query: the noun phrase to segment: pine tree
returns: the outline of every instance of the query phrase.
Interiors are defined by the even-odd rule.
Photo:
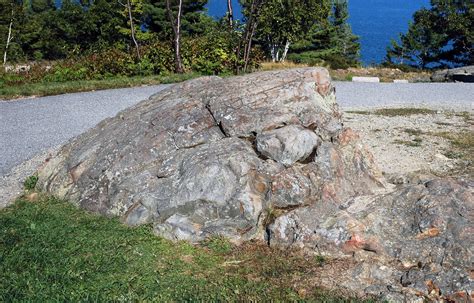
[[[148,30],[158,35],[161,40],[168,39],[172,36],[172,28],[168,18],[168,15],[166,9],[166,1],[162,0],[150,0],[143,6],[144,14],[144,23]],[[184,36],[200,35],[206,31],[205,26],[205,22],[201,22],[204,16],[205,6],[207,4],[207,0],[183,0],[182,14],[182,27],[181,29]],[[173,11],[177,11],[176,3],[170,6]]]
[[[310,64],[320,64],[324,61],[330,64],[332,68],[345,68],[359,65],[360,45],[358,36],[354,35],[348,21],[349,16],[347,0],[335,0],[331,5],[333,6],[326,16],[325,22],[314,24],[305,37],[296,43],[293,48],[289,58],[295,61]]]
[[[360,56],[360,44],[358,41],[359,37],[353,34],[352,30],[348,22],[349,14],[348,8],[348,4],[347,0],[336,0],[334,4],[333,15],[333,19],[332,24],[334,28],[333,32],[333,36],[331,44],[335,45],[338,50],[337,54],[343,58],[351,65],[357,64]]]
[[[325,18],[329,10],[330,4],[329,0],[267,0],[264,5],[258,19],[259,25],[257,29],[257,36],[260,43],[264,45],[271,55],[273,61],[285,61],[287,53],[291,45],[301,39],[313,25],[321,23]]]
[[[431,9],[422,8],[413,15],[413,21],[410,25],[407,34],[400,34],[400,44],[392,40],[391,45],[387,50],[386,62],[390,64],[404,64],[420,68],[435,67],[458,66],[474,64],[474,15],[474,4],[468,1],[431,0]]]
[[[59,36],[56,26],[57,19],[55,2],[51,0],[30,0],[24,2],[25,12],[25,22],[21,32],[21,45],[26,56],[30,59],[54,59],[65,56],[64,44],[65,44],[61,36]]]

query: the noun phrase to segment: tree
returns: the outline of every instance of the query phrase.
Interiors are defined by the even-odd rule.
[[[348,4],[347,0],[337,0],[334,2],[333,15],[333,19],[332,23],[334,27],[334,31],[333,35],[332,44],[338,46],[338,55],[344,58],[349,62],[357,63],[359,59],[360,55],[360,44],[358,41],[359,37],[353,34],[352,30],[348,22],[349,14],[348,8]]]
[[[21,46],[28,58],[37,59],[55,59],[63,57],[66,55],[65,44],[64,40],[57,29],[58,21],[57,9],[53,1],[47,0],[32,0],[25,2],[25,23],[23,26],[20,39]]]
[[[227,15],[229,26],[232,30],[233,28],[233,11],[232,0],[227,0],[227,9],[228,7]]]
[[[15,5],[13,1],[11,1],[10,6],[10,7],[7,6],[7,10],[9,9],[10,11],[10,16],[8,24],[8,32],[6,36],[6,40],[5,45],[3,60],[3,65],[6,65],[7,61],[7,56],[9,47],[12,40],[12,30],[13,24],[15,17]]]
[[[243,8],[243,13],[245,17],[245,23],[244,30],[242,35],[238,46],[236,50],[236,57],[237,59],[235,72],[239,74],[242,68],[244,73],[247,71],[251,55],[253,37],[254,37],[259,21],[260,13],[265,4],[267,0],[241,0],[240,2]]]
[[[171,7],[171,0],[166,0],[166,8],[170,23],[172,27],[174,36],[173,39],[174,52],[175,60],[175,73],[183,73],[184,71],[180,52],[181,46],[181,23],[183,4],[183,0],[178,0],[176,17]]]
[[[120,3],[125,7],[124,15],[127,19],[128,27],[120,28],[124,33],[129,35],[135,47],[136,54],[138,59],[142,58],[141,57],[140,52],[140,48],[137,40],[136,33],[139,29],[138,30],[135,24],[137,23],[140,24],[140,20],[136,20],[139,22],[135,22],[134,15],[141,15],[143,11],[142,9],[143,5],[143,0],[127,0],[125,4]]]
[[[320,64],[326,62],[330,64],[331,68],[346,68],[352,66],[357,66],[359,63],[360,49],[360,45],[358,41],[358,36],[354,35],[348,21],[349,14],[348,9],[347,0],[336,0],[329,4],[330,8],[326,13],[325,19],[318,23],[315,23],[303,38],[293,45],[291,52],[289,56],[292,60],[309,64]]]
[[[169,21],[169,17],[166,6],[166,1],[160,0],[148,0],[144,5],[144,25],[150,32],[154,33],[162,39],[167,39],[173,37],[173,30]],[[207,0],[182,0],[182,6],[181,13],[182,11],[181,24],[181,34],[185,36],[202,35],[206,30],[206,22],[202,22],[204,17],[205,5],[207,4]],[[177,1],[171,1],[171,8],[173,11],[177,11]]]
[[[474,64],[474,33],[472,29],[474,26],[474,4],[469,1],[464,1],[432,0],[430,9],[423,8],[416,12],[413,17],[413,21],[409,26],[408,33],[400,35],[400,42],[392,41],[391,46],[387,49],[386,62],[390,64],[405,64],[419,68],[460,66]]]
[[[273,61],[285,61],[289,49],[291,44],[301,39],[315,24],[320,23],[326,18],[330,7],[329,0],[322,1],[320,0],[268,0],[263,7],[259,19],[259,26],[257,35],[261,43],[265,45],[271,56]]]
[[[96,48],[107,48],[113,46],[119,48],[126,48],[130,34],[128,31],[129,28],[126,22],[123,22],[127,19],[122,6],[117,0],[112,1],[108,0],[94,0],[89,3],[84,4],[88,22],[91,26],[88,39],[91,39],[89,45]]]

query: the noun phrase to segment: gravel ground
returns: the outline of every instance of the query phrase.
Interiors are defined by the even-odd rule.
[[[464,146],[460,147],[453,144],[445,135],[456,137],[462,134],[465,139],[474,137],[474,114],[445,111],[439,111],[432,113],[395,116],[386,116],[364,113],[344,112],[344,125],[357,130],[360,134],[363,141],[373,153],[375,161],[387,179],[393,183],[403,183],[413,175],[422,174],[442,176],[455,175],[468,175],[472,173],[471,153],[473,147]]]
[[[161,85],[71,94],[22,100],[0,101],[0,208],[21,192],[23,180],[36,171],[41,164],[63,144],[71,138],[94,126],[101,121],[167,87]],[[428,83],[405,84],[369,83],[336,82],[337,98],[342,110],[372,108],[394,106],[426,107],[438,109],[473,112],[474,92],[474,84],[454,83],[450,84]],[[379,164],[386,173],[395,174],[409,168],[412,163],[420,163],[415,167],[428,170],[433,159],[441,159],[447,163],[448,167],[455,165],[444,158],[427,144],[423,150],[405,149],[400,145],[386,144],[387,136],[401,135],[403,129],[407,127],[440,127],[436,122],[443,121],[441,117],[433,117],[427,120],[426,117],[407,117],[396,119],[346,114],[346,124],[362,132],[364,138],[367,138],[367,144],[373,148],[376,159],[380,157]],[[430,154],[424,158],[416,156],[428,151]],[[382,129],[384,133],[373,132],[373,129]],[[403,163],[395,165],[400,159],[405,159]],[[472,124],[468,128],[472,131]]]

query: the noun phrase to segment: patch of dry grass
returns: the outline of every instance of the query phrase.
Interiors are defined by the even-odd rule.
[[[449,140],[450,142],[453,146],[463,150],[468,151],[474,152],[474,132],[471,132],[468,131],[464,132],[460,132],[456,133],[448,132],[441,132],[431,133],[431,135],[443,138]]]
[[[330,71],[331,75],[334,80],[343,81],[352,81],[352,77],[357,76],[379,77],[382,82],[392,82],[396,79],[400,79],[407,80],[411,82],[429,82],[431,74],[428,72],[422,71],[404,72],[398,69],[386,68],[375,67],[371,68],[355,68],[332,70]]]
[[[417,136],[419,136],[423,134],[424,133],[420,130],[416,129],[407,128],[403,131],[406,133],[410,135]]]
[[[398,140],[398,139],[393,141],[393,143],[401,145],[404,145],[410,147],[420,147],[422,142],[422,139],[417,137],[411,141],[405,140]]]
[[[377,109],[373,111],[361,110],[345,111],[348,113],[364,115],[375,115],[391,117],[401,116],[422,115],[426,115],[435,114],[438,112],[436,111],[431,109],[423,108],[384,108],[382,109]]]
[[[456,174],[466,174],[470,176],[474,176],[474,169],[473,165],[474,161],[474,132],[470,131],[465,131],[461,132],[442,132],[428,133],[430,135],[446,139],[450,142],[452,149],[445,151],[444,154],[447,157],[451,159],[455,159],[464,160],[459,163]]]
[[[260,68],[259,71],[265,71],[280,70],[284,69],[301,68],[309,67],[309,65],[295,63],[291,61],[279,62],[273,62],[269,61],[271,62],[264,62],[260,64]]]

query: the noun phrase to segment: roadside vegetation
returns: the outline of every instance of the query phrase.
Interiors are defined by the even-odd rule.
[[[149,226],[133,228],[124,226],[117,220],[85,212],[64,201],[30,191],[9,208],[0,211],[0,302],[23,301],[152,301],[156,302],[187,301],[215,302],[220,301],[297,301],[303,299],[322,302],[358,302],[363,300],[344,297],[339,294],[319,289],[317,285],[305,282],[304,276],[316,275],[324,264],[331,262],[320,256],[309,256],[299,253],[272,249],[262,243],[251,243],[238,247],[219,237],[212,238],[198,247],[185,242],[174,243],[155,236]],[[29,178],[28,184],[35,180]]]
[[[0,49],[3,55],[3,67],[0,72],[0,99],[28,96],[37,96],[100,89],[164,83],[174,80],[179,81],[201,75],[226,75],[297,66],[326,66],[335,80],[350,80],[355,76],[378,76],[384,82],[402,79],[413,81],[429,81],[428,68],[474,64],[471,35],[474,19],[472,5],[468,1],[439,3],[431,0],[431,8],[416,12],[408,33],[401,36],[401,44],[393,43],[383,64],[375,68],[361,68],[359,39],[348,24],[348,1],[315,0],[303,1],[257,0],[241,1],[243,20],[234,20],[232,1],[228,1],[228,13],[217,21],[206,14],[207,0],[161,1],[154,0],[98,1],[0,0]],[[437,39],[426,39],[426,35],[433,35]],[[176,78],[173,74],[186,74]]]
[[[223,75],[247,73],[258,70],[262,62],[285,63],[290,56],[295,62],[310,65],[326,64],[335,68],[359,65],[359,43],[347,23],[348,15],[347,1],[316,0],[282,2],[278,0],[263,0],[239,1],[245,20],[234,20],[232,2],[229,1],[228,14],[219,20],[215,20],[206,14],[207,0],[161,1],[152,0],[98,1],[0,0],[0,46],[3,56],[3,67],[0,73],[0,99],[33,95],[37,96],[69,92],[168,82],[167,78],[182,80],[201,75]],[[186,75],[174,78],[173,74]]]
[[[168,75],[139,76],[129,77],[124,76],[115,77],[99,80],[72,80],[61,82],[48,82],[24,83],[16,85],[0,87],[0,99],[12,99],[31,96],[45,96],[62,94],[67,93],[82,92],[98,90],[120,88],[141,86],[144,85],[153,85],[175,83],[201,76],[201,74],[194,73],[178,74],[173,73]]]
[[[435,114],[438,112],[432,109],[424,108],[415,108],[407,107],[405,108],[385,108],[377,109],[372,111],[364,110],[354,110],[346,111],[349,113],[365,115],[377,115],[390,117],[401,116],[422,115]]]

